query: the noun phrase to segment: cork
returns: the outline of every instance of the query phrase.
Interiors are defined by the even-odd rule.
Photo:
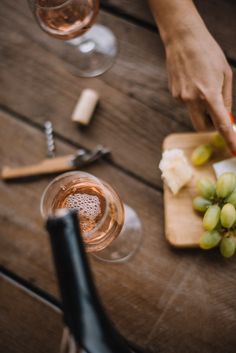
[[[71,117],[72,121],[76,122],[82,125],[88,125],[90,122],[99,99],[99,95],[98,94],[95,90],[89,89],[84,89],[81,94],[79,99],[75,107]]]

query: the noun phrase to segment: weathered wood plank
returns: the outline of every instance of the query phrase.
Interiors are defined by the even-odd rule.
[[[22,287],[0,274],[0,281],[1,299],[0,306],[1,310],[0,321],[0,351],[6,353],[40,353],[44,352],[51,353],[58,353],[59,349],[62,332],[62,318],[59,310],[40,299],[40,297],[33,295]]]
[[[3,1],[1,5],[1,49],[0,78],[1,82],[0,103],[42,124],[45,119],[49,119],[53,121],[56,131],[73,140],[91,148],[97,143],[102,143],[112,148],[115,162],[143,177],[155,184],[161,184],[156,175],[156,162],[161,152],[162,139],[170,132],[186,130],[186,126],[178,124],[174,118],[182,123],[184,119],[182,115],[183,109],[174,104],[168,92],[163,58],[158,56],[161,49],[158,45],[158,38],[154,33],[149,38],[149,32],[107,14],[102,14],[102,21],[114,29],[120,41],[120,53],[116,63],[112,69],[100,78],[87,80],[76,77],[69,72],[64,60],[60,60],[56,53],[64,55],[61,51],[64,46],[61,42],[50,38],[37,27],[25,3],[19,6],[19,1],[11,3]],[[88,129],[76,129],[74,124],[70,120],[71,113],[81,91],[85,87],[93,87],[101,93],[101,101],[94,120]]]
[[[143,241],[141,249],[131,261],[122,265],[108,265],[90,258],[93,270],[101,297],[108,312],[120,331],[129,339],[154,352],[161,351],[180,353],[223,353],[221,352],[234,353],[236,341],[235,335],[236,323],[235,311],[236,307],[234,274],[236,270],[236,261],[224,261],[217,253],[206,254],[198,251],[175,251],[170,248],[164,238],[163,231],[163,212],[162,197],[160,193],[136,181],[104,163],[86,169],[111,183],[117,190],[124,201],[136,209],[143,222]],[[51,258],[49,244],[39,213],[39,201],[43,190],[51,178],[47,178],[28,182],[0,183],[0,225],[1,245],[0,264],[8,269],[58,298],[57,286]],[[10,163],[16,165],[34,162],[42,157],[45,151],[43,133],[1,112],[0,146],[1,165]],[[72,153],[72,148],[57,140],[58,153]]]
[[[104,301],[109,310],[121,329],[128,336],[136,339],[137,334],[146,331],[144,338],[150,329],[144,325],[146,318],[142,316],[143,304],[151,298],[155,299],[158,290],[153,291],[147,299],[145,292],[139,294],[139,287],[144,285],[144,279],[150,270],[152,274],[157,264],[146,261],[151,255],[150,250],[154,251],[163,248],[163,254],[170,251],[164,240],[163,234],[162,211],[162,198],[161,194],[123,174],[105,163],[101,163],[86,170],[108,181],[117,189],[124,201],[136,209],[143,222],[144,234],[143,247],[131,263],[127,264],[125,274],[123,266],[106,266],[99,262],[93,261],[93,266]],[[0,197],[1,201],[0,210],[1,255],[0,263],[5,267],[52,294],[58,296],[56,282],[50,254],[50,250],[47,238],[39,212],[39,201],[43,190],[52,177],[28,182],[0,183]],[[11,163],[16,165],[34,162],[43,156],[45,144],[43,134],[32,128],[4,114],[1,114],[1,127],[0,131],[1,147],[1,165]],[[72,153],[72,148],[57,141],[58,153]],[[133,316],[135,312],[142,317],[141,322],[131,322],[129,315]],[[150,310],[149,318],[153,324],[156,318],[156,313]],[[167,259],[163,258],[163,272],[168,263]],[[132,325],[128,331],[129,321]],[[167,282],[164,276],[161,281]],[[13,145],[8,142],[15,140]],[[174,259],[177,263],[181,259]],[[155,275],[151,281],[155,281]],[[155,242],[159,237],[158,244]],[[172,271],[170,268],[169,277]]]
[[[146,22],[146,23],[150,25],[155,26],[155,22],[154,20],[148,4],[148,0],[134,0],[131,2],[128,0],[101,0],[101,7],[107,9],[111,10],[115,13],[118,13],[126,15],[131,16],[135,19]]]
[[[1,38],[2,58],[0,65],[1,88],[0,99],[1,103],[41,124],[46,118],[53,121],[56,131],[75,142],[79,142],[90,148],[101,142],[112,148],[115,162],[152,183],[161,186],[161,182],[156,172],[157,161],[160,157],[163,138],[169,133],[191,129],[189,119],[182,107],[175,103],[168,92],[163,52],[160,40],[156,34],[110,15],[102,14],[101,20],[114,30],[119,40],[120,52],[116,63],[112,69],[100,78],[88,80],[73,76],[68,70],[65,59],[61,60],[58,56],[65,57],[64,45],[59,41],[50,38],[37,27],[25,3],[3,1],[1,5],[2,9],[1,30],[0,34]],[[82,88],[89,86],[97,89],[101,95],[101,102],[92,125],[86,130],[76,129],[69,119]]]
[[[194,0],[196,5],[208,28],[225,52],[227,56],[235,60],[236,56],[235,40],[236,34],[236,24],[235,20],[236,8],[236,4],[234,0],[228,0],[224,1],[220,0],[210,0],[206,1],[202,0]],[[151,25],[155,25],[155,23],[149,8],[147,0],[135,0],[131,1],[127,0],[102,0],[101,2],[105,7],[112,7],[114,12],[118,11],[120,13],[134,17],[134,18],[145,22]]]

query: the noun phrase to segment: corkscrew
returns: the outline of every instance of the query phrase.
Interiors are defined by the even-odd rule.
[[[63,156],[55,157],[55,145],[53,133],[53,127],[51,122],[47,121],[44,125],[46,137],[47,145],[47,159],[43,160],[40,162],[32,165],[20,167],[13,167],[3,166],[1,174],[1,178],[7,180],[31,176],[36,176],[48,174],[53,174],[77,169],[83,167],[109,155],[111,153],[110,149],[106,148],[101,145],[96,146],[94,150],[90,151],[83,149],[78,149],[74,154]]]

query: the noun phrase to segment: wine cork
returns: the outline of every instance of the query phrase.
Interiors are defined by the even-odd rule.
[[[78,122],[78,123],[83,125],[87,125],[89,124],[92,117],[94,111],[99,99],[99,95],[98,94],[95,90],[89,89],[84,89],[82,92],[80,97],[76,105],[72,114],[72,121]]]

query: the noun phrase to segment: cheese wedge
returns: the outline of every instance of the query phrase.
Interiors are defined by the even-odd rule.
[[[159,167],[162,172],[162,177],[174,195],[178,193],[180,189],[188,183],[192,177],[193,173],[193,169],[188,162],[184,154],[183,150],[179,149],[173,149],[163,152],[162,158],[160,162]]]

